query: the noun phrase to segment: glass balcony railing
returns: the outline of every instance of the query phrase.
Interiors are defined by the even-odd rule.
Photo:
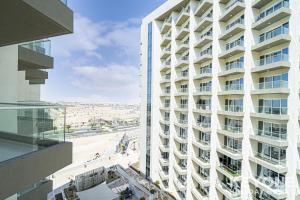
[[[183,109],[187,109],[188,108],[188,104],[181,104],[180,103],[179,108]]]
[[[223,128],[223,130],[235,133],[242,134],[243,132],[243,128],[238,126],[236,126],[224,125]]]
[[[188,93],[188,88],[180,88],[179,91],[181,93]]]
[[[225,7],[225,11],[226,11],[232,8],[235,4],[239,2],[243,3],[245,1],[241,0],[236,0],[234,1],[227,6]]]
[[[243,112],[243,106],[241,105],[225,105],[223,106],[225,109],[225,111],[234,112]]]
[[[200,74],[211,74],[212,72],[212,68],[202,68],[204,69],[200,69]]]
[[[211,110],[211,105],[209,104],[196,104],[196,108],[198,109],[205,110]]]
[[[220,167],[226,171],[233,176],[240,176],[241,174],[241,169],[238,169],[238,166],[232,165],[221,163],[220,162]]]
[[[197,92],[211,92],[212,88],[211,86],[201,86],[203,87],[198,87],[197,90]]]
[[[51,40],[42,40],[38,41],[33,41],[28,43],[20,44],[20,46],[31,50],[44,55],[50,56],[51,54]]]
[[[62,106],[38,102],[23,102],[21,103],[0,103],[0,144],[1,148],[0,153],[0,163],[5,161],[37,151],[65,142],[65,128],[66,108]]]
[[[243,84],[228,84],[230,85],[225,85],[223,88],[224,91],[241,90],[243,90],[244,87]]]
[[[279,115],[287,115],[288,108],[286,107],[280,107],[264,106],[259,106],[257,107],[258,113],[266,114]]]
[[[227,31],[233,27],[238,24],[244,25],[244,19],[242,18],[238,18],[240,19],[236,20],[233,22],[227,25],[226,24],[225,30]]]
[[[276,29],[275,29],[270,32],[263,34],[259,37],[259,43],[261,43],[265,41],[269,40],[276,37],[280,35],[288,34],[289,33],[289,29],[287,28],[281,27]]]
[[[225,65],[225,71],[227,71],[233,69],[242,69],[244,67],[244,63],[239,61],[234,61],[236,62],[229,63]]]
[[[286,163],[286,159],[284,158],[278,158],[280,157],[276,158],[271,156],[272,155],[267,155],[261,152],[254,152],[255,157],[260,158],[258,159],[264,160],[272,164],[279,165],[280,165],[284,166]]]
[[[222,145],[222,148],[232,153],[236,154],[240,154],[242,151],[242,149],[239,149],[235,147],[224,145]]]
[[[197,122],[197,125],[200,127],[206,128],[210,128],[211,127],[211,123],[205,122]]]
[[[267,186],[271,189],[276,193],[284,193],[285,191],[285,183],[282,181],[280,181],[280,178],[276,176],[277,177],[275,177],[260,175],[255,177],[256,179],[257,180]]]
[[[272,133],[272,131],[262,130],[256,129],[255,131],[255,135],[264,137],[276,140],[286,140],[287,138],[287,133],[286,131],[282,131],[281,133],[280,128],[278,132],[273,131]]]
[[[263,82],[256,85],[256,86],[259,90],[268,89],[284,88],[288,88],[288,81],[280,80],[278,81]]]
[[[240,190],[230,186],[227,184],[223,182],[220,183],[220,184],[223,189],[228,191],[231,195],[232,198],[236,198],[241,196],[241,192]]]
[[[289,57],[288,54],[279,54],[275,55],[272,55],[265,57],[261,59],[259,59],[256,61],[258,66],[262,66],[278,62],[285,62],[283,61],[287,62]]]
[[[179,119],[179,123],[182,124],[187,124],[188,122],[188,120],[186,119]]]
[[[280,2],[275,4],[271,7],[258,14],[257,19],[256,17],[256,22],[257,22],[272,14],[273,13],[282,8],[289,8],[289,2],[285,0],[284,0]]]

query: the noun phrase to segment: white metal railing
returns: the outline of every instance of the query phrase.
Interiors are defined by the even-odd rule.
[[[288,108],[286,107],[280,107],[264,106],[257,106],[258,113],[270,114],[277,115],[287,115]]]
[[[258,90],[265,89],[269,89],[284,88],[288,88],[288,81],[283,80],[280,80],[276,81],[264,82],[256,84],[256,88],[260,89]]]
[[[258,16],[256,18],[256,22],[260,21],[261,20],[278,10],[284,8],[289,8],[289,2],[285,0],[282,1],[273,5],[272,7],[268,8],[262,12],[258,14]]]

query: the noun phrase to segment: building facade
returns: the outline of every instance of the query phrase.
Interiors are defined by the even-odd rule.
[[[296,0],[169,0],[143,19],[141,35],[141,62],[142,108],[141,169],[152,181],[158,181],[163,188],[170,192],[178,199],[260,199],[269,200],[298,199],[300,193],[299,136],[300,104],[299,95],[300,31],[299,27],[300,11],[300,1]]]
[[[48,77],[48,70],[54,67],[54,59],[51,55],[51,42],[48,38],[61,35],[68,34],[73,32],[73,11],[67,6],[67,0],[4,0],[0,2],[0,24],[1,28],[0,35],[0,108],[0,199],[11,200],[42,200],[47,199],[48,192],[52,191],[52,182],[48,177],[55,172],[72,163],[72,144],[65,141],[63,126],[60,131],[53,125],[53,114],[57,112],[62,112],[65,116],[64,108],[57,105],[41,102],[40,95],[41,86]]]

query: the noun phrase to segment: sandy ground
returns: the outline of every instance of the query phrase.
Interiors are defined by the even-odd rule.
[[[54,174],[52,178],[54,185],[54,189],[62,185],[75,178],[75,176],[84,172],[103,166],[108,167],[115,164],[119,164],[125,167],[139,161],[139,150],[138,137],[139,129],[135,129],[137,130],[125,131],[102,135],[86,137],[72,139],[70,140],[73,144],[73,164],[70,165]],[[130,142],[128,152],[124,155],[115,152],[116,146],[124,135],[124,133],[138,139],[134,139]],[[95,154],[100,153],[100,158],[96,159]],[[133,146],[135,146],[137,150],[133,150]]]

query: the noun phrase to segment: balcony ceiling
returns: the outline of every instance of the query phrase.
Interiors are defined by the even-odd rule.
[[[0,25],[1,29],[0,34],[0,46],[2,46],[14,44],[31,41],[61,35],[71,33],[73,32],[73,12],[65,5],[59,0],[44,1],[38,0],[1,0],[0,13]]]

